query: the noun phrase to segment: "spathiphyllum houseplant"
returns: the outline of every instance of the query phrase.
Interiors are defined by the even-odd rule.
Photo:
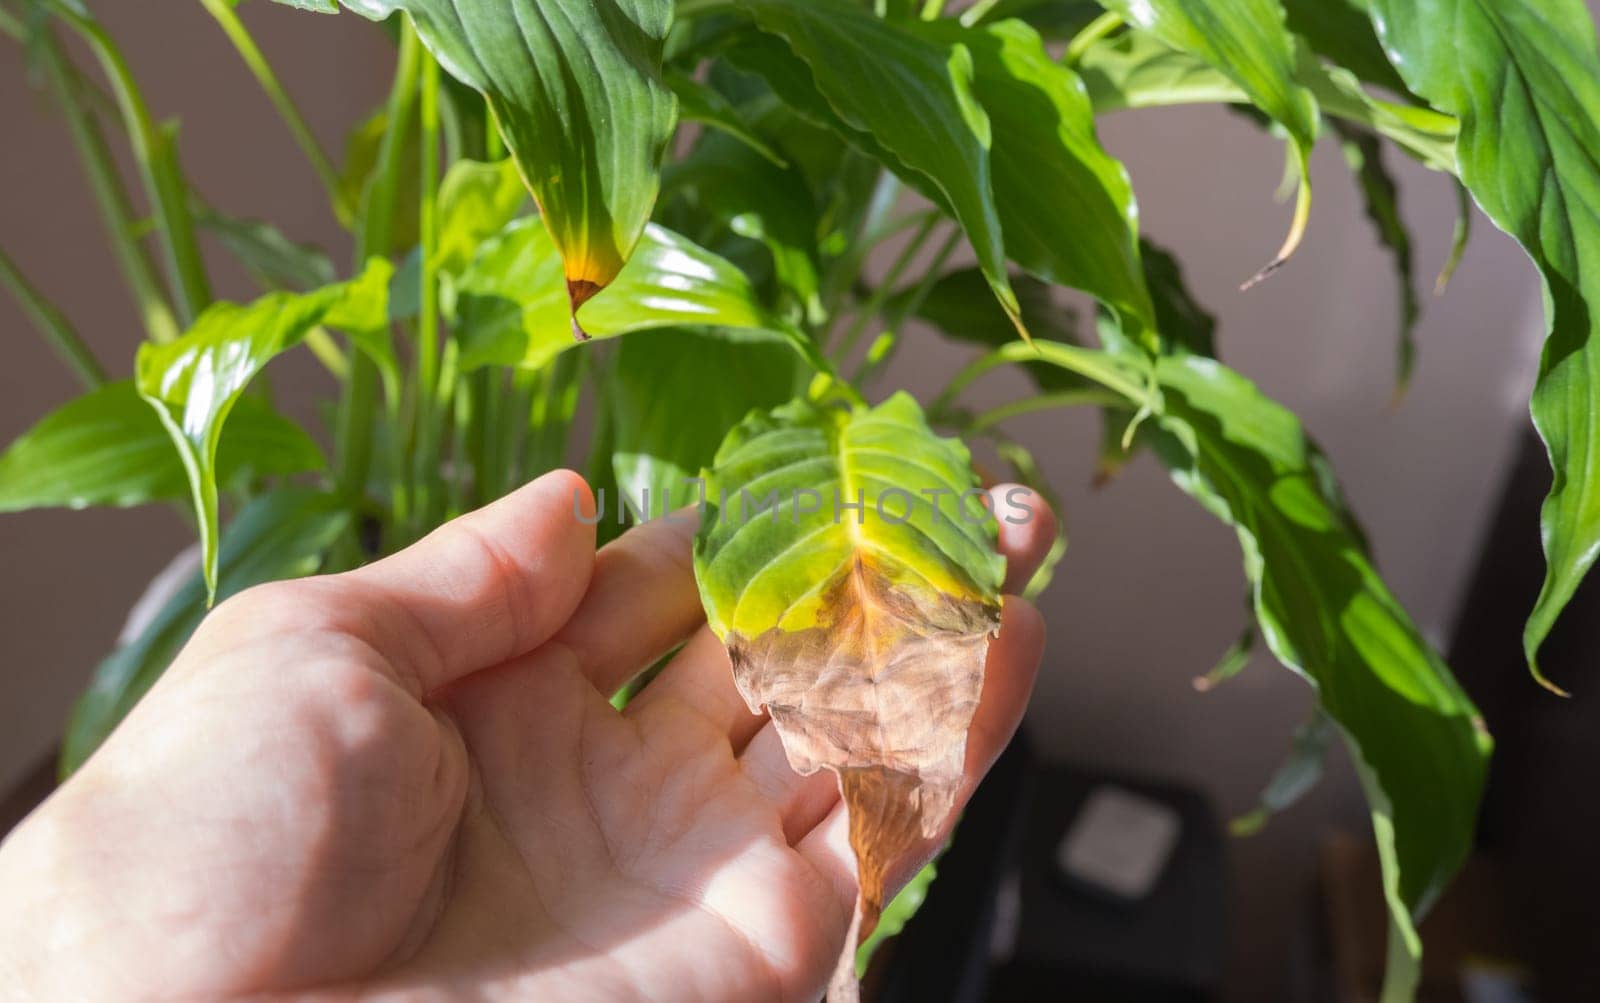
[[[1528,664],[1600,549],[1600,56],[1581,0],[424,0],[283,0],[313,12],[371,17],[397,48],[392,88],[335,167],[307,128],[229,0],[199,0],[266,91],[317,170],[357,253],[343,268],[262,223],[235,221],[187,187],[174,131],[155,120],[120,52],[85,0],[0,0],[0,31],[25,52],[77,145],[146,336],[125,358],[98,360],[3,254],[0,277],[87,386],[0,455],[0,508],[166,503],[194,523],[202,566],[137,639],[109,655],[70,720],[62,770],[79,765],[161,672],[211,602],[257,582],[350,567],[392,550],[575,455],[611,501],[655,514],[700,504],[696,567],[709,624],[728,644],[741,693],[772,711],[797,770],[834,769],[856,820],[863,930],[894,931],[921,898],[930,871],[886,907],[880,860],[944,819],[1000,603],[994,520],[972,513],[974,445],[1037,483],[1028,448],[1003,433],[1005,418],[1046,408],[1097,407],[1104,417],[1101,474],[1147,449],[1194,500],[1237,531],[1261,639],[1317,692],[1317,730],[1346,741],[1369,799],[1391,923],[1386,1000],[1413,995],[1421,950],[1415,925],[1468,855],[1491,745],[1477,712],[1381,579],[1331,470],[1295,417],[1213,356],[1211,320],[1185,292],[1177,262],[1142,237],[1127,174],[1096,140],[1096,115],[1157,105],[1229,103],[1283,139],[1298,187],[1282,248],[1251,282],[1293,262],[1313,196],[1307,158],[1319,138],[1343,144],[1382,236],[1411,282],[1409,255],[1383,158],[1408,156],[1437,171],[1523,246],[1544,279],[1550,333],[1531,407],[1555,472],[1541,522],[1548,578],[1524,634]],[[331,373],[326,429],[305,429],[277,411],[261,374],[280,354],[310,351]],[[972,346],[973,362],[921,402],[879,381],[887,359],[933,331]],[[253,303],[213,302],[196,235],[215,234],[264,287]],[[1031,375],[1033,395],[977,413],[962,398],[976,379],[1014,365]],[[1075,330],[1054,288],[1092,295],[1098,322]],[[113,153],[126,143],[134,171],[123,177]]]

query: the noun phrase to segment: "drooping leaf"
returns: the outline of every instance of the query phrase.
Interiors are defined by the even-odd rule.
[[[468,0],[341,0],[349,9],[378,20],[402,10],[410,15],[424,43],[453,76],[484,94],[562,257],[572,312],[616,278],[640,237],[657,197],[659,165],[675,126],[676,102],[661,78],[662,49],[674,10],[671,0],[505,0],[491,4]]]
[[[973,54],[962,45],[940,45],[898,25],[875,17],[868,9],[849,0],[738,0],[763,31],[782,38],[791,54],[788,58],[769,47],[760,60],[742,60],[741,66],[764,77],[784,100],[815,119],[838,128],[948,210],[962,226],[992,289],[1011,317],[1018,318],[1018,308],[1006,274],[1004,241],[992,194],[990,148],[992,138],[990,120],[975,95]]]
[[[1313,712],[1309,721],[1296,731],[1288,757],[1274,774],[1263,791],[1260,806],[1230,823],[1230,831],[1235,835],[1252,835],[1260,831],[1272,817],[1296,803],[1317,784],[1322,775],[1328,747],[1334,736],[1334,722],[1318,707]]]
[[[1537,650],[1600,552],[1600,478],[1600,412],[1594,407],[1600,388],[1600,226],[1600,65],[1593,22],[1580,0],[1371,0],[1371,12],[1385,47],[1413,91],[1461,120],[1457,151],[1461,178],[1491,220],[1518,240],[1543,273],[1550,328],[1532,401],[1533,419],[1549,451],[1555,477],[1541,516],[1548,573],[1524,634],[1525,653],[1537,677]],[[1450,45],[1440,45],[1438,25],[1451,25]]]
[[[724,437],[753,409],[768,410],[792,398],[802,387],[802,366],[792,349],[779,339],[733,331],[671,330],[622,339],[609,371],[605,395],[610,406],[612,434],[611,454],[617,492],[653,518],[700,501],[702,469],[710,466]]]
[[[355,332],[382,331],[387,320],[387,289],[392,270],[386,261],[374,259],[360,278],[304,294],[272,293],[247,305],[217,303],[207,310],[187,333],[171,343],[144,343],[137,354],[135,384],[140,395],[151,405],[177,447],[187,474],[202,543],[204,578],[213,592],[217,581],[218,540],[217,453],[225,421],[252,378],[276,356],[299,342],[314,326],[325,325]]]
[[[572,336],[559,256],[536,218],[517,220],[486,244],[460,278],[457,308],[462,371],[485,365],[516,365],[535,369],[577,343]],[[654,328],[684,326],[712,326],[775,331],[779,325],[762,304],[742,271],[685,238],[653,224],[647,228],[636,253],[609,290],[585,306],[580,313],[583,329],[595,339]]]
[[[45,507],[127,506],[188,498],[190,491],[183,462],[159,419],[129,381],[118,381],[71,401],[39,421],[0,455],[0,513]],[[319,468],[325,463],[318,447],[305,431],[257,398],[241,399],[221,441],[217,466],[219,483],[229,484],[242,475],[288,474]]]
[[[933,436],[911,397],[899,393],[878,407],[850,412],[797,401],[769,413],[752,414],[722,444],[708,480],[708,503],[695,550],[696,573],[710,626],[729,647],[737,687],[753,711],[765,706],[776,725],[791,764],[802,776],[827,767],[838,775],[859,872],[858,932],[869,934],[884,908],[886,867],[939,832],[953,807],[964,766],[966,734],[979,698],[989,637],[998,629],[1004,561],[995,551],[993,523],[971,497],[978,491],[965,446]],[[837,986],[853,985],[857,936],[851,934],[837,974]]]
[[[243,509],[223,532],[217,596],[225,598],[255,584],[311,574],[319,569],[323,554],[347,527],[350,513],[327,494],[300,488],[285,488],[260,496]],[[59,769],[62,778],[77,770],[162,674],[195,629],[207,610],[207,585],[198,572],[190,577],[135,640],[117,649],[98,666],[89,688],[75,705],[65,733]]]
[[[1376,135],[1364,129],[1335,121],[1334,128],[1340,137],[1346,161],[1356,178],[1363,197],[1367,215],[1381,244],[1389,250],[1393,259],[1399,288],[1399,324],[1397,358],[1396,394],[1403,393],[1410,380],[1415,358],[1415,328],[1421,313],[1421,305],[1415,286],[1410,236],[1399,210],[1399,189],[1384,164],[1382,143]]]
[[[292,241],[276,228],[262,221],[235,219],[212,212],[199,212],[195,220],[203,231],[211,232],[265,290],[304,291],[335,282],[336,275],[332,262],[320,248]]]
[[[1325,465],[1291,413],[1263,396],[1248,381],[1211,360],[1184,356],[1162,359],[1157,370],[1163,399],[1156,419],[1164,432],[1156,446],[1178,485],[1238,531],[1263,637],[1278,659],[1314,685],[1321,708],[1336,722],[1353,755],[1373,814],[1397,950],[1391,952],[1390,987],[1398,987],[1414,976],[1420,946],[1413,923],[1443,889],[1470,852],[1491,743],[1475,708],[1377,574],[1337,495],[1326,484]]]
[[[1105,0],[1104,5],[1122,15],[1130,24],[1148,31],[1176,49],[1194,54],[1231,78],[1260,110],[1284,128],[1295,151],[1301,182],[1294,218],[1283,246],[1262,274],[1282,263],[1298,245],[1309,215],[1310,197],[1309,157],[1318,133],[1319,116],[1315,98],[1295,80],[1297,58],[1294,41],[1285,24],[1285,13],[1280,0]]]
[[[1102,149],[1095,132],[1092,106],[1077,75],[1049,55],[1036,31],[1015,20],[969,30],[950,20],[920,23],[918,33],[952,48],[969,52],[973,63],[973,90],[992,122],[992,185],[1007,256],[1028,272],[1048,281],[1084,290],[1118,311],[1128,331],[1152,328],[1154,310],[1144,284],[1138,252],[1137,211],[1126,169]]]

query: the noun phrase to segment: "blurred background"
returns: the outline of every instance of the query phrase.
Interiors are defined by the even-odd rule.
[[[1536,509],[1497,525],[1495,515],[1520,460],[1524,492],[1537,504],[1541,463],[1528,446],[1527,402],[1544,325],[1535,273],[1516,246],[1481,218],[1447,296],[1425,295],[1416,375],[1403,399],[1395,400],[1398,285],[1336,146],[1324,143],[1312,164],[1317,193],[1306,243],[1284,269],[1246,294],[1237,287],[1273,254],[1288,223],[1289,208],[1273,199],[1282,173],[1282,145],[1239,115],[1212,108],[1124,112],[1103,121],[1103,142],[1130,167],[1146,233],[1180,257],[1191,289],[1217,317],[1221,355],[1300,415],[1331,458],[1393,590],[1442,650],[1453,647],[1486,545],[1500,546],[1514,568],[1539,570]],[[1090,488],[1100,426],[1091,413],[1039,413],[1011,424],[1064,493],[1071,549],[1043,606],[1051,629],[1048,656],[1027,721],[1034,751],[1043,762],[1195,791],[1218,823],[1251,810],[1311,707],[1306,684],[1261,653],[1229,683],[1202,694],[1192,684],[1238,636],[1248,617],[1238,547],[1232,534],[1171,486],[1149,458],[1138,459],[1107,487]],[[189,541],[182,523],[161,507],[133,511],[39,512],[0,517],[0,792],[10,790],[49,756],[70,707],[147,581]],[[178,117],[187,174],[211,203],[235,216],[270,219],[295,240],[321,243],[343,262],[350,243],[328,216],[319,186],[260,91],[197,3],[101,3],[97,13],[121,42],[158,118]],[[0,47],[0,242],[120,375],[129,371],[139,331],[64,128],[30,84],[23,52],[8,42]],[[1195,921],[1225,924],[1225,999],[1292,999],[1294,957],[1335,832],[1366,839],[1370,824],[1356,780],[1342,749],[1334,748],[1322,784],[1255,836],[1220,840],[1226,910]],[[381,34],[353,15],[321,20],[272,4],[249,4],[241,11],[327,149],[340,151],[345,132],[383,99],[393,51]],[[1532,600],[1509,587],[1480,597],[1482,635],[1456,661],[1495,651],[1481,683],[1462,670],[1481,703],[1487,686],[1519,708],[1532,699],[1545,736],[1594,722],[1592,682],[1558,661],[1551,671],[1578,694],[1564,703],[1533,688],[1495,619],[1516,628]],[[9,441],[75,392],[75,385],[10,300],[0,296],[0,441]],[[1457,213],[1451,180],[1391,157],[1424,291],[1446,258]],[[930,339],[900,356],[886,382],[927,394],[959,366],[966,353]],[[323,374],[301,359],[273,368],[279,395],[303,416]],[[249,297],[247,278],[214,253],[219,296]],[[993,404],[1023,390],[1021,380],[1002,375],[980,386],[979,402]],[[1567,746],[1535,750],[1532,771],[1549,773]]]

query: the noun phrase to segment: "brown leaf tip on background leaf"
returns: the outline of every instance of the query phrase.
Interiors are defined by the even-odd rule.
[[[579,309],[603,289],[603,285],[588,279],[568,279],[566,284],[569,298],[573,333],[575,340],[582,341],[590,340],[590,336],[582,327],[577,318]]]
[[[989,639],[1000,627],[1000,606],[982,599],[949,595],[904,578],[899,582],[869,555],[858,553],[824,588],[814,627],[793,631],[774,628],[754,638],[727,636],[737,686],[752,711],[765,705],[777,728],[792,767],[803,776],[825,767],[836,773],[848,812],[850,839],[859,870],[858,935],[870,934],[883,908],[891,869],[916,848],[939,834],[954,806],[964,774],[967,734],[980,698]],[[841,966],[854,966],[854,937],[841,960]]]

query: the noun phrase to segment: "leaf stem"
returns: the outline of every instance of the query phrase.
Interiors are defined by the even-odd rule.
[[[138,310],[147,336],[155,342],[172,341],[181,330],[150,259],[134,232],[134,211],[110,150],[94,116],[85,108],[82,97],[88,84],[68,58],[54,32],[42,25],[36,38],[48,84],[68,126],[68,130],[88,179],[109,238],[109,243]]]
[[[925,0],[920,13],[921,20],[934,20],[942,16],[945,0]]]
[[[1124,23],[1123,18],[1117,13],[1108,11],[1095,18],[1070,40],[1063,56],[1062,62],[1069,67],[1077,66],[1086,51],[1118,30]]]
[[[29,318],[87,389],[94,389],[104,384],[107,378],[103,368],[63,314],[26,280],[10,258],[0,249],[0,284],[8,288]]]
[[[879,283],[865,304],[858,308],[854,321],[843,338],[834,357],[843,360],[848,358],[874,318],[879,314],[906,270],[910,267],[939,222],[938,215],[929,215],[918,228],[905,247],[891,265],[883,280]]]
[[[441,436],[436,424],[444,414],[439,408],[442,392],[439,369],[439,315],[437,261],[438,227],[437,213],[438,151],[440,132],[438,63],[429,53],[421,53],[420,108],[420,195],[419,208],[420,292],[417,340],[416,403],[414,412],[412,484],[416,498],[412,513],[426,521],[432,517],[432,484],[438,475],[438,452]]]
[[[1034,362],[1043,361],[1079,374],[1099,383],[1119,396],[1118,404],[1128,403],[1148,408],[1154,408],[1153,390],[1148,371],[1135,371],[1132,363],[1103,351],[1050,341],[1016,342],[1009,343],[976,359],[956,375],[928,410],[934,412],[948,411],[958,395],[980,377],[1006,363]]]
[[[980,22],[999,4],[1001,0],[977,0],[960,16],[960,21],[963,26],[971,27]]]
[[[338,217],[347,224],[354,218],[355,207],[351,205],[339,181],[338,173],[320,145],[295,104],[285,91],[278,77],[228,0],[201,0],[202,4],[220,26],[277,111],[319,178]]]
[[[1008,403],[980,413],[973,418],[968,430],[973,433],[983,432],[1013,417],[1045,410],[1083,406],[1125,406],[1127,402],[1120,394],[1105,389],[1088,388],[1043,394]]]
[[[116,97],[133,150],[135,160],[155,214],[168,267],[171,274],[178,318],[186,326],[212,299],[189,208],[187,188],[177,164],[173,131],[157,127],[124,57],[104,28],[92,17],[60,0],[56,0],[52,8],[85,39],[100,63]]]

